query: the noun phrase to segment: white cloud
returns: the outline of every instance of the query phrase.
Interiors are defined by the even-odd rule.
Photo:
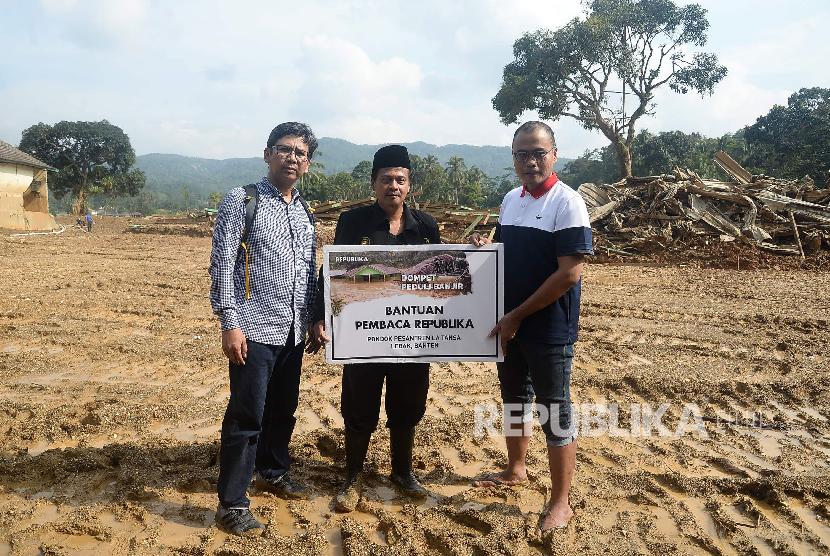
[[[336,136],[363,143],[420,140],[434,143],[509,144],[514,126],[502,126],[490,102],[501,84],[502,68],[512,60],[512,43],[524,32],[561,26],[581,12],[581,1],[514,0],[462,0],[305,2],[285,6],[273,1],[234,3],[218,0],[162,2],[147,0],[42,0],[38,3],[17,3],[7,12],[0,48],[20,54],[0,61],[0,106],[7,107],[0,122],[0,137],[14,142],[22,129],[39,121],[107,118],[129,133],[137,152],[165,152],[218,157],[257,155],[272,125],[285,120],[306,120],[319,135]],[[725,3],[703,0],[710,9],[711,40],[706,49],[717,53],[731,73],[710,98],[659,92],[657,117],[642,120],[652,130],[680,129],[718,135],[749,123],[802,86],[830,86],[825,66],[830,54],[830,43],[824,36],[830,17],[826,2],[797,0],[794,9],[783,10],[769,0],[760,8],[746,0]],[[587,132],[568,119],[554,123],[562,156],[574,156],[607,142],[599,132]],[[753,31],[735,33],[737,16]]]
[[[308,38],[303,42],[303,52],[296,66],[306,72],[306,76],[296,95],[295,103],[298,109],[308,110],[316,118],[328,122],[328,129],[344,138],[366,142],[382,141],[391,132],[399,132],[402,128],[396,121],[403,120],[402,115],[414,116],[412,109],[421,103],[419,91],[423,77],[421,69],[417,64],[399,57],[374,60],[360,47],[343,39],[319,35]]]
[[[734,131],[751,124],[761,115],[766,113],[775,103],[786,103],[788,90],[764,89],[753,84],[744,68],[734,65],[726,78],[716,86],[714,95],[702,97],[698,94],[691,92],[685,95],[676,94],[666,87],[660,90],[655,97],[657,106],[655,116],[643,118],[637,129],[646,127],[653,132],[660,131],[680,130],[686,132],[698,132],[711,137]]]
[[[754,33],[748,41],[741,45],[724,52],[723,57],[728,67],[738,66],[758,87],[772,82],[787,83],[792,88],[820,85],[826,86],[830,85],[830,75],[826,70],[830,53],[830,41],[826,40],[826,30],[830,17],[830,7],[822,14],[811,14],[811,16],[784,22],[777,26]],[[822,36],[825,40],[816,40]]]
[[[41,4],[46,14],[52,17],[66,38],[82,47],[95,48],[110,47],[135,41],[139,36],[148,13],[147,0],[120,0],[116,1],[104,0],[41,0]]]
[[[206,125],[202,122],[197,122],[189,120],[170,120],[161,122],[150,130],[139,124],[138,129],[142,136],[149,133],[155,135],[159,145],[157,152],[168,153],[190,153],[197,149],[200,156],[207,158],[228,158],[228,145],[248,144],[261,146],[241,154],[245,157],[249,157],[261,155],[269,129],[256,134],[250,128],[237,125],[224,126],[218,125]]]
[[[767,28],[757,29],[743,41],[731,47],[718,49],[716,45],[709,45],[708,49],[717,52],[721,63],[729,69],[726,78],[716,86],[712,96],[701,97],[696,94],[678,95],[665,88],[659,91],[656,99],[658,104],[656,117],[644,119],[642,125],[654,131],[679,130],[689,132],[696,131],[709,136],[718,136],[752,124],[775,104],[786,105],[788,96],[802,87],[819,86],[830,86],[830,77],[824,68],[830,56],[830,42],[815,40],[829,18],[814,13],[810,18],[795,19]]]

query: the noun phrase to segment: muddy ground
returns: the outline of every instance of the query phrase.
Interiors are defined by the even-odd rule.
[[[415,464],[432,496],[420,506],[398,498],[389,480],[388,432],[377,431],[368,457],[369,482],[359,511],[349,515],[333,514],[330,504],[344,469],[342,423],[339,413],[340,369],[315,356],[305,359],[298,424],[292,445],[296,472],[316,493],[311,502],[289,502],[251,489],[254,511],[266,525],[263,538],[242,540],[226,536],[213,525],[219,426],[228,395],[226,366],[207,299],[209,238],[124,233],[125,222],[104,218],[91,236],[73,227],[58,236],[0,237],[0,555],[57,554],[545,554],[818,554],[830,552],[830,388],[827,377],[830,336],[830,274],[804,270],[722,270],[641,265],[591,265],[585,270],[582,339],[577,346],[572,390],[577,403],[619,403],[621,429],[630,430],[630,407],[670,405],[663,422],[674,431],[685,402],[699,406],[707,436],[695,429],[681,436],[582,436],[572,497],[575,516],[569,529],[541,536],[535,530],[549,488],[543,436],[538,428],[530,446],[528,486],[474,489],[470,479],[506,462],[502,438],[474,435],[475,404],[498,401],[494,365],[458,363],[432,365],[429,411],[418,431]]]

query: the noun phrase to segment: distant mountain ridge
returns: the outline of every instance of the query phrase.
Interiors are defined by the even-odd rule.
[[[187,187],[194,196],[202,196],[214,191],[224,192],[232,187],[256,181],[267,173],[262,157],[218,159],[209,159],[170,154],[152,153],[138,156],[136,165],[145,172],[147,179],[146,187],[148,191],[167,192]],[[435,155],[442,165],[451,157],[458,156],[464,159],[468,167],[476,166],[492,177],[500,176],[512,170],[511,147],[501,146],[444,145],[439,146],[423,142],[404,143],[411,154],[422,156]],[[360,161],[372,159],[374,153],[382,144],[374,145],[356,144],[341,139],[324,137],[320,139],[315,161],[322,163],[326,174],[332,174],[342,171],[350,172]],[[571,160],[560,158],[556,165],[557,171]]]

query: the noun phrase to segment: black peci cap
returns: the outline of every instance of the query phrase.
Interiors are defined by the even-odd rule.
[[[373,176],[379,170],[383,168],[392,168],[399,167],[411,169],[411,164],[407,149],[401,145],[388,145],[379,149],[374,156],[372,170]]]

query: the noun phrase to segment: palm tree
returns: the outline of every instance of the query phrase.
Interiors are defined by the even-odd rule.
[[[446,185],[446,172],[435,155],[429,155],[421,159],[422,165],[423,178],[420,186],[423,192],[419,201],[433,200],[440,201]]]
[[[467,184],[467,171],[466,164],[463,158],[456,156],[449,158],[447,165],[447,173],[448,181],[452,191],[454,192],[454,201],[457,205],[459,202],[459,196],[460,190]]]

